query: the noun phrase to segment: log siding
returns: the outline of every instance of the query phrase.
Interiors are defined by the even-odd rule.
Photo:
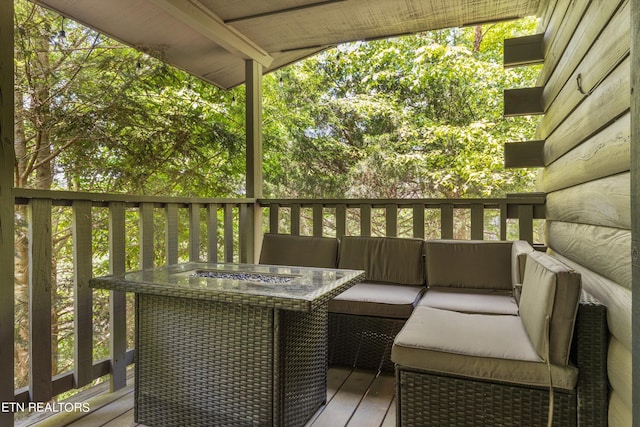
[[[552,254],[570,265],[582,274],[584,288],[603,302],[608,307],[608,323],[611,336],[608,358],[608,375],[612,390],[609,406],[609,426],[631,425],[633,407],[632,403],[631,358],[632,351],[631,316],[632,283],[631,248],[630,164],[631,120],[630,71],[630,36],[631,8],[629,0],[594,1],[574,1],[558,0],[548,2],[541,21],[540,33],[544,34],[546,59],[537,84],[544,87],[542,101],[545,112],[535,137],[545,141],[543,153],[545,167],[539,176],[538,189],[547,193],[545,242]]]

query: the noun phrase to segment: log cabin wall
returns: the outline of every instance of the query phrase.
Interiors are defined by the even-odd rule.
[[[629,0],[548,0],[540,12],[545,60],[537,86],[544,87],[541,102],[545,113],[535,139],[544,140],[543,153],[544,166],[538,180],[539,191],[547,192],[546,225],[545,239],[550,252],[582,273],[584,288],[603,302],[608,307],[608,324],[611,336],[608,354],[608,375],[611,387],[609,417],[609,426],[630,426],[632,422],[632,346],[631,305],[632,295],[630,179],[630,30],[631,16]]]

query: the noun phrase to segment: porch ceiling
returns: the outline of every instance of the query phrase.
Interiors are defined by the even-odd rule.
[[[535,15],[541,0],[283,0],[69,0],[31,0],[37,3],[170,63],[222,88],[229,88],[244,82],[245,74],[244,59],[254,59],[262,64],[265,72],[269,72],[343,42],[381,38],[436,29],[456,27]]]

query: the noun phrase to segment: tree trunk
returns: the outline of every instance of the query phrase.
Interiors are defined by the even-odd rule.
[[[51,46],[46,33],[42,32],[39,38],[33,42],[37,51],[36,58],[30,57],[27,52],[16,52],[16,56],[24,61],[17,61],[24,67],[19,74],[28,82],[28,86],[16,84],[15,101],[15,129],[14,146],[16,157],[15,186],[50,190],[53,182],[52,150],[50,136],[51,112],[50,105],[51,81],[52,71],[49,50]],[[16,385],[20,387],[28,384],[29,363],[29,320],[28,316],[29,284],[28,208],[24,206],[16,206],[16,217],[17,221],[15,247],[16,253],[15,259],[16,333],[15,357],[16,363]],[[57,374],[58,318],[56,310],[52,310],[52,330],[53,374]],[[57,285],[55,263],[52,259],[51,293],[54,307],[57,296]],[[16,48],[29,44],[16,42]],[[21,32],[16,32],[17,37],[21,36]]]
[[[478,25],[479,26],[475,26],[474,47],[474,52],[479,52],[484,35],[483,31],[482,26]]]
[[[15,209],[16,222],[15,233],[15,255],[14,259],[15,279],[15,324],[16,330],[14,355],[15,365],[15,387],[20,388],[28,385],[29,363],[29,352],[28,285],[29,281],[28,268],[28,238],[27,223],[28,211],[26,206],[16,204]],[[22,93],[16,89],[15,98],[15,128],[14,145],[16,160],[15,187],[26,187],[26,170],[28,165],[27,146],[24,125],[26,118],[22,102]]]

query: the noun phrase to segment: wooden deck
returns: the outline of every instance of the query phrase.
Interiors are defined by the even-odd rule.
[[[394,378],[392,374],[380,374],[370,371],[337,367],[333,367],[328,370],[327,404],[316,413],[306,427],[322,427],[357,426],[370,427],[374,426],[385,427],[395,426]],[[89,403],[91,411],[86,413],[60,413],[46,417],[43,413],[16,421],[16,427],[32,426],[37,427],[146,427],[134,421],[133,410],[134,397],[133,376],[130,375],[125,388],[113,393],[108,393],[106,383],[84,392],[85,402]],[[80,401],[76,398],[68,402]]]

